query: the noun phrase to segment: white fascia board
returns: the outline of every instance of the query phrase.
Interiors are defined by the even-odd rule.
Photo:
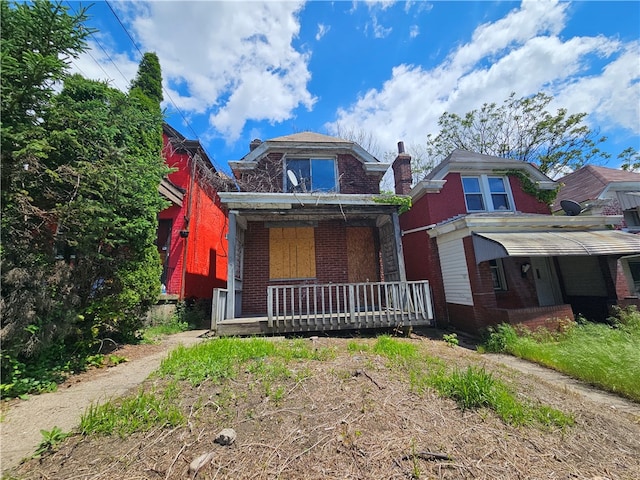
[[[366,173],[382,172],[386,172],[392,164],[386,163],[377,162],[375,163],[363,163],[364,168]]]
[[[537,186],[540,190],[553,190],[558,187],[558,186],[557,182],[553,181],[546,180],[544,181],[539,181],[535,182]]]
[[[478,216],[468,215],[436,226],[428,231],[429,236],[433,238],[445,234],[460,230],[484,231],[489,232],[526,230],[573,229],[580,229],[584,230],[593,229],[606,229],[611,226],[617,225],[622,220],[622,215],[589,215],[569,217],[565,216],[539,215],[525,216]]]
[[[427,193],[439,193],[444,186],[447,180],[422,180],[413,187],[409,193],[409,195],[412,199],[413,204],[414,203]]]
[[[351,142],[274,142],[267,140],[262,143],[240,160],[228,162],[232,169],[247,170],[254,168],[258,159],[270,150],[274,150],[287,154],[295,154],[303,151],[305,155],[314,156],[316,151],[321,154],[327,152],[335,154],[345,152],[351,153],[363,163],[367,173],[374,172],[386,172],[391,164],[381,162],[359,145]]]
[[[640,182],[628,181],[623,182],[613,182],[609,183],[605,189],[601,193],[598,198],[611,198],[606,195],[610,192],[630,192],[628,193],[636,192],[640,192]]]
[[[543,189],[548,189],[555,188],[558,183],[548,177],[538,169],[529,163],[521,161],[515,161],[507,163],[498,161],[494,162],[488,161],[457,161],[448,164],[437,173],[432,180],[440,180],[445,178],[448,173],[457,173],[475,175],[496,175],[511,170],[522,170],[529,174],[530,178],[539,185]]]
[[[375,198],[384,198],[384,196],[376,195],[338,194],[286,193],[267,193],[245,192],[219,192],[218,195],[222,203],[225,203],[231,209],[240,208],[244,209],[249,208],[289,208],[293,205],[306,205],[310,206],[329,205],[347,205],[370,206],[380,206],[385,205],[384,201],[374,201]]]

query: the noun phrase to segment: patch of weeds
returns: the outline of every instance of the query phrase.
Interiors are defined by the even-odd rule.
[[[105,356],[102,354],[94,354],[96,355],[91,355],[86,358],[86,363],[88,367],[102,368],[104,365]]]
[[[609,319],[609,324],[587,322],[581,319],[578,323],[565,321],[559,323],[557,331],[539,330],[532,332],[523,329],[519,330],[510,325],[503,324],[490,331],[483,347],[483,352],[498,352],[507,353],[549,367],[603,389],[640,402],[640,384],[637,380],[640,370],[640,364],[637,353],[640,349],[640,314],[633,308],[615,310],[615,316]]]
[[[371,350],[371,346],[369,344],[362,342],[353,341],[349,341],[347,345],[347,351],[352,354],[359,353],[368,352]]]
[[[283,386],[278,386],[275,390],[270,396],[269,394],[270,397],[274,402],[276,406],[280,405],[284,397],[285,393],[285,387]]]
[[[463,410],[469,409],[473,409],[490,405],[495,381],[492,374],[480,368],[469,367],[464,372],[456,369],[450,374],[440,372],[432,377],[432,382],[435,388],[444,396],[454,399]]]
[[[108,364],[112,366],[115,366],[128,361],[129,360],[125,357],[120,355],[112,354],[108,356]]]
[[[278,342],[260,338],[243,339],[231,338],[219,338],[200,343],[188,348],[181,346],[172,351],[162,363],[158,371],[161,376],[172,376],[177,379],[185,379],[195,386],[206,380],[218,383],[226,379],[235,377],[240,367],[249,361],[258,359],[262,360],[268,357],[281,359],[286,362],[299,359],[324,360],[335,356],[335,351],[327,348],[319,349],[313,349],[309,342],[302,339]],[[270,367],[254,365],[249,368],[281,368],[284,374],[284,367]]]
[[[110,435],[115,434],[123,437],[136,431],[146,431],[154,427],[171,426],[184,424],[185,418],[177,404],[179,399],[179,390],[177,384],[173,383],[167,386],[164,392],[148,391],[140,390],[137,395],[125,398],[118,401],[110,401],[101,405],[91,405],[81,417],[80,426],[81,433],[85,435],[95,434],[102,435]]]
[[[379,336],[373,347],[372,351],[393,360],[405,360],[415,359],[419,353],[416,345],[393,338],[387,335]]]
[[[167,335],[171,335],[189,330],[189,322],[181,320],[180,314],[175,314],[168,318],[160,318],[160,317],[152,319],[149,325],[144,328],[142,332],[142,342],[147,344],[156,343],[158,340]]]
[[[456,369],[449,374],[442,370],[428,378],[432,385],[440,394],[456,401],[462,410],[477,409],[485,407],[494,411],[505,423],[515,426],[527,425],[537,423],[547,426],[564,428],[573,424],[572,417],[550,407],[546,406],[532,406],[518,400],[501,381],[495,379],[491,373],[485,371],[484,368],[469,367],[465,370]]]
[[[42,439],[37,448],[35,452],[35,456],[39,457],[43,454],[51,452],[55,449],[57,445],[67,438],[72,433],[66,433],[62,431],[59,427],[55,426],[50,431],[44,430],[40,430],[41,435]]]
[[[443,340],[447,345],[452,347],[457,346],[459,345],[459,341],[456,333],[451,333],[449,334],[443,334]]]

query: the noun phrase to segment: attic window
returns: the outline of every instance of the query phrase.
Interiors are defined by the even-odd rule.
[[[508,211],[513,210],[513,203],[509,189],[509,183],[505,177],[480,175],[478,176],[468,176],[462,177],[462,181],[466,204],[468,212],[481,211]]]
[[[285,174],[286,192],[334,192],[338,191],[336,179],[336,164],[335,159],[327,158],[290,158],[286,160],[285,171],[291,171],[295,175],[298,185],[294,185],[291,178]]]

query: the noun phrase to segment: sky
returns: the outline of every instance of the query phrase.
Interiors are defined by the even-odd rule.
[[[404,2],[296,1],[153,1],[65,2],[73,11],[88,5],[88,26],[99,30],[89,37],[89,50],[73,61],[72,70],[126,91],[134,78],[143,52],[157,52],[162,70],[166,121],[188,138],[200,140],[216,168],[229,173],[227,162],[240,159],[248,153],[251,139],[264,140],[307,130],[334,136],[346,132],[368,139],[363,146],[380,159],[397,150],[397,141],[403,141],[409,151],[418,151],[428,134],[438,134],[438,120],[444,112],[463,114],[490,102],[502,103],[513,91],[519,98],[542,91],[554,97],[550,111],[565,107],[569,113],[587,112],[586,123],[609,138],[603,148],[614,157],[605,166],[618,167],[615,156],[630,145],[640,152],[640,1],[523,1],[410,1]]]

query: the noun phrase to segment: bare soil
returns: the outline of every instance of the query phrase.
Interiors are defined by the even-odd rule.
[[[331,360],[291,362],[288,367],[295,373],[290,379],[278,380],[267,396],[264,380],[247,371],[220,386],[207,381],[198,386],[183,383],[180,405],[188,419],[187,425],[133,434],[125,438],[74,435],[63,442],[57,450],[38,459],[30,459],[9,472],[14,478],[21,479],[404,479],[620,479],[640,479],[640,406],[627,401],[609,402],[607,397],[590,397],[535,373],[522,373],[493,358],[425,336],[414,335],[409,340],[449,364],[464,367],[468,365],[483,366],[512,387],[520,398],[559,409],[575,417],[575,425],[562,429],[508,426],[489,410],[463,411],[451,400],[439,398],[434,392],[414,394],[406,377],[383,358],[370,353],[347,353],[348,338],[318,338],[316,346],[334,348],[337,354]],[[234,428],[237,433],[237,441],[228,447],[213,443],[222,428]],[[209,452],[212,456],[197,472],[188,470],[191,462]],[[150,379],[143,385],[161,388],[166,380]],[[282,387],[280,398],[274,394],[276,386]]]

